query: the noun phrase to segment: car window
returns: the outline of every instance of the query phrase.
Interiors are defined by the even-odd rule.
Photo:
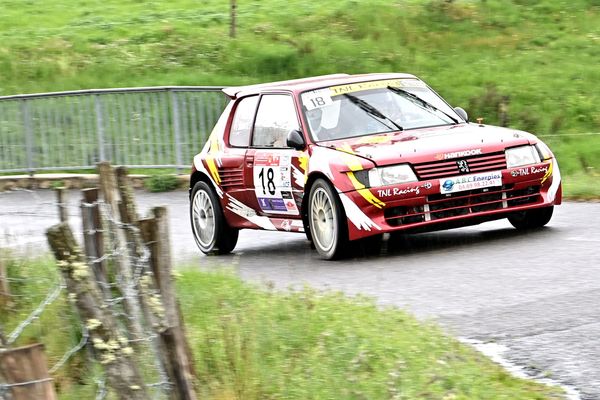
[[[286,139],[290,130],[299,129],[298,120],[292,97],[288,95],[263,95],[260,102],[256,118],[252,143],[253,146],[262,147],[286,147]]]
[[[230,132],[229,141],[231,146],[245,147],[249,146],[251,130],[258,100],[258,96],[253,96],[244,98],[241,100],[236,109]]]
[[[434,92],[421,81],[414,79],[393,79],[361,82],[352,84],[323,88],[302,93],[301,99],[308,126],[314,140],[319,141],[335,140],[400,130],[415,129],[457,123],[454,118],[455,112]]]

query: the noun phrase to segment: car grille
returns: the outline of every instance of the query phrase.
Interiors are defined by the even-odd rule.
[[[238,187],[243,188],[244,186],[243,173],[243,169],[231,169],[219,169],[219,175],[221,179],[221,186],[224,188],[234,188]]]
[[[469,157],[461,159],[437,161],[417,164],[413,165],[417,175],[421,180],[442,178],[459,175],[462,173],[475,173],[506,169],[506,162],[504,152],[498,152],[477,156]],[[468,171],[460,171],[457,161],[465,160],[468,166]]]
[[[435,194],[427,197],[427,204],[419,206],[405,206],[391,207],[384,210],[384,215],[387,223],[392,226],[408,225],[427,221],[442,220],[453,217],[469,215],[487,211],[506,209],[517,206],[536,203],[541,200],[540,191],[541,186],[531,186],[524,189],[513,190],[513,185],[505,185],[498,188],[481,189],[449,194]]]

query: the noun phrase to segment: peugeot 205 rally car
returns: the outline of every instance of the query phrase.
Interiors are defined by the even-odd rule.
[[[379,239],[383,233],[399,231],[418,232],[457,227],[506,218],[518,229],[541,227],[550,221],[554,205],[562,203],[561,179],[557,162],[549,148],[532,134],[516,130],[470,123],[464,109],[451,107],[419,78],[408,74],[377,74],[355,75],[338,74],[303,79],[223,89],[231,100],[218,121],[202,151],[194,158],[190,184],[190,209],[193,234],[200,249],[206,253],[226,253],[234,250],[240,228],[305,232],[322,258],[331,259],[343,256],[350,241]]]

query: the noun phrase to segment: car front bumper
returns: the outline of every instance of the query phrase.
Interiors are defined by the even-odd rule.
[[[541,163],[524,167],[505,169],[495,172],[498,178],[485,187],[467,183],[452,192],[448,192],[448,186],[444,187],[445,180],[459,177],[426,180],[398,185],[368,189],[371,195],[365,196],[365,189],[340,193],[348,219],[350,240],[358,239],[380,233],[399,231],[428,231],[470,225],[506,217],[512,213],[529,209],[560,204],[562,199],[561,180],[557,162],[552,159]],[[372,201],[374,196],[378,201]],[[487,174],[476,174],[482,176]]]

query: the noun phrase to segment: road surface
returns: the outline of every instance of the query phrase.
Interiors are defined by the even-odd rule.
[[[320,288],[330,288],[351,294],[362,293],[375,297],[379,303],[406,308],[422,319],[435,319],[454,335],[502,345],[508,348],[505,357],[532,372],[553,378],[561,383],[576,386],[583,399],[600,399],[600,203],[568,203],[556,208],[554,217],[548,227],[535,232],[519,233],[503,220],[472,227],[434,233],[415,235],[386,241],[379,255],[364,255],[340,262],[320,261],[302,234],[252,231],[242,231],[234,255],[207,258],[196,249],[189,227],[187,192],[156,194],[137,192],[137,200],[143,212],[156,205],[168,205],[173,252],[179,264],[203,268],[214,268],[233,265],[242,278],[250,281],[271,282],[282,288],[307,284]],[[57,221],[52,191],[19,191],[0,193],[0,245],[37,253],[45,251],[44,230]],[[77,227],[77,192],[71,190],[69,209],[72,225]]]

